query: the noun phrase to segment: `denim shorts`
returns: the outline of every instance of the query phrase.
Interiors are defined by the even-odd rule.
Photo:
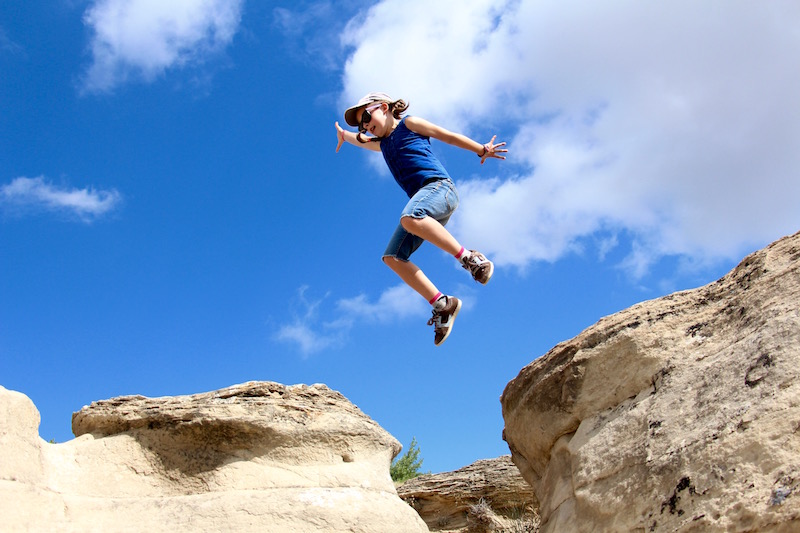
[[[436,220],[444,226],[458,206],[459,202],[458,195],[454,184],[450,178],[445,178],[424,184],[409,200],[402,212],[400,218],[409,217],[420,219],[430,216]],[[409,260],[410,256],[425,240],[407,232],[400,223],[391,238],[382,257],[393,257],[404,262]]]

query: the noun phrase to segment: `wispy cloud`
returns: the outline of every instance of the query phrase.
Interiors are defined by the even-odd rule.
[[[210,57],[217,54],[230,44],[239,26],[243,0],[95,0],[84,14],[84,22],[93,32],[90,48],[92,60],[83,80],[83,90],[90,92],[103,92],[111,90],[135,75],[146,81],[151,81],[168,69],[202,64]]]
[[[486,141],[494,134],[509,142],[510,156],[506,162],[491,162],[480,169],[480,181],[457,175],[462,205],[451,223],[453,233],[491,255],[498,264],[524,267],[535,261],[554,261],[595,242],[597,257],[607,257],[612,245],[625,246],[622,265],[634,277],[645,276],[654,263],[667,256],[685,257],[694,264],[735,257],[800,228],[800,182],[796,175],[800,160],[800,109],[796,97],[800,81],[800,8],[795,1],[775,1],[766,6],[745,0],[721,3],[684,0],[660,3],[624,2],[584,4],[579,10],[569,3],[537,0],[492,1],[484,0],[381,0],[347,26],[342,38],[349,52],[343,76],[342,107],[369,91],[382,90],[414,102],[414,113]]]
[[[14,54],[14,55],[19,54],[23,52],[23,48],[18,44],[11,40],[8,36],[4,28],[0,26],[0,52]]]
[[[28,211],[47,211],[64,213],[75,216],[85,222],[90,222],[114,210],[121,203],[121,195],[115,190],[96,190],[92,188],[77,189],[58,186],[48,182],[42,177],[33,178],[19,177],[11,182],[0,187],[0,205],[7,211],[17,210]]]
[[[286,51],[308,63],[314,64],[324,69],[333,69],[339,65],[340,49],[336,46],[337,38],[337,28],[324,22],[330,20],[336,8],[332,2],[318,2],[312,5],[294,5],[290,8],[282,7],[276,7],[273,11],[273,23],[276,29],[286,37],[287,42]]]
[[[299,288],[293,304],[292,321],[280,326],[275,335],[276,340],[296,345],[304,357],[329,348],[341,347],[348,341],[350,330],[360,324],[391,323],[410,317],[424,315],[426,307],[421,298],[408,287],[404,285],[398,285],[385,290],[374,303],[364,294],[355,297],[340,299],[324,308],[330,294],[311,300],[307,295],[310,287],[304,286]]]
[[[344,59],[344,53],[340,45],[340,26],[339,21],[346,20],[360,11],[363,7],[372,4],[367,0],[320,0],[310,1],[304,0],[273,8],[273,25],[286,39],[285,52],[302,61],[326,70],[339,69]]]
[[[279,341],[296,345],[302,354],[306,356],[332,346],[340,346],[343,342],[344,336],[349,327],[345,324],[325,326],[320,316],[319,309],[328,296],[327,294],[323,297],[312,301],[306,296],[309,286],[302,286],[297,291],[297,295],[292,304],[291,321],[280,326],[274,338]]]
[[[353,298],[342,299],[337,302],[337,309],[344,315],[360,321],[386,323],[414,316],[419,316],[421,311],[425,308],[419,295],[405,285],[396,285],[385,290],[375,302],[370,302],[368,297],[363,294]]]

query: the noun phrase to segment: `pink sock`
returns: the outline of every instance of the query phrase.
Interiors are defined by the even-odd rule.
[[[458,254],[455,255],[455,258],[460,260],[463,256],[466,250],[462,245],[461,249]]]
[[[434,305],[437,300],[443,295],[441,294],[443,293],[439,292],[428,302],[432,305]]]

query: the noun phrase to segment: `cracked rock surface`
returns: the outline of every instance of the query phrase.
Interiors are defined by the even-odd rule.
[[[608,317],[529,364],[507,386],[501,398],[505,434],[514,462],[539,499],[542,532],[621,531],[799,531],[800,525],[800,232],[748,256],[726,276],[706,286],[648,301]]]

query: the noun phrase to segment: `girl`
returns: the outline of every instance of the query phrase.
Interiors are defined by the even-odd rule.
[[[496,136],[483,145],[463,135],[449,131],[418,117],[410,116],[402,117],[408,106],[403,100],[393,100],[385,93],[369,93],[343,114],[348,125],[358,128],[358,133],[343,130],[336,121],[338,141],[337,153],[345,141],[356,146],[381,152],[394,178],[410,199],[400,216],[400,222],[383,254],[383,261],[406,283],[433,306],[433,316],[427,323],[434,326],[436,346],[442,344],[452,331],[453,323],[461,308],[461,302],[457,297],[443,295],[418,267],[409,261],[410,256],[424,241],[428,241],[458,259],[464,268],[470,271],[476,281],[486,285],[493,273],[494,265],[484,255],[474,250],[466,250],[444,227],[458,205],[458,196],[450,176],[431,150],[430,137],[476,153],[482,165],[488,158],[505,159],[505,142],[494,144]]]

